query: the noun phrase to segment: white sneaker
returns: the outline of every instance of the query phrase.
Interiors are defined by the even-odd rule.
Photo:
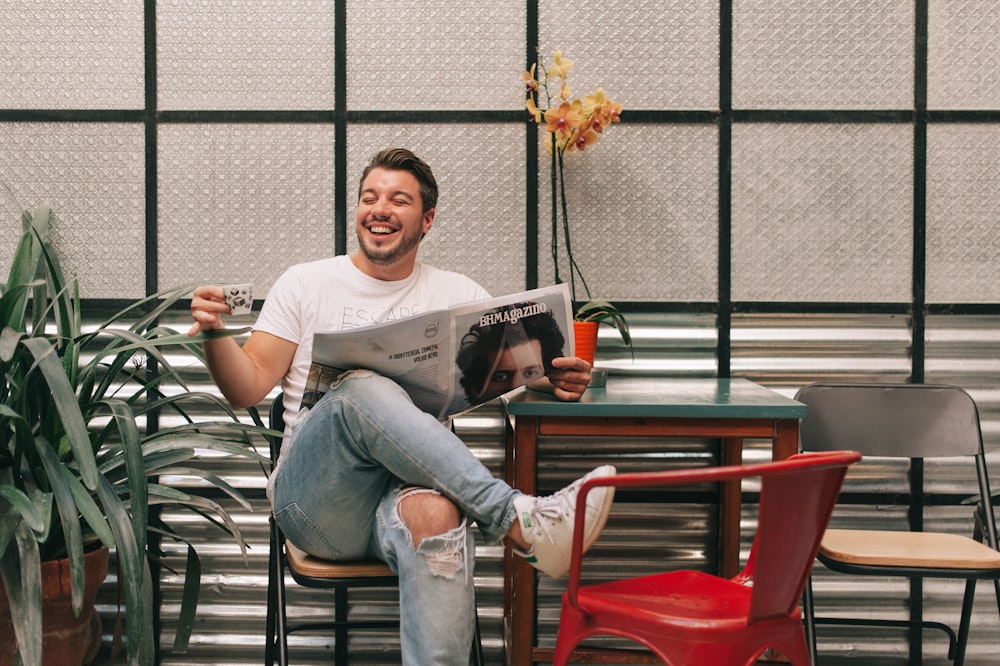
[[[608,477],[616,474],[616,470],[611,464],[599,467],[550,496],[540,497],[521,495],[513,501],[524,539],[530,544],[530,550],[524,552],[515,547],[513,551],[525,559],[537,569],[554,578],[564,576],[570,568],[572,549],[572,540],[578,492],[584,480],[596,477]],[[597,487],[588,492],[583,543],[583,552],[587,551],[598,537],[606,522],[614,497],[614,487]]]

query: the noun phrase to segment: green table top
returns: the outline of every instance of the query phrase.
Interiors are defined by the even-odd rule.
[[[743,378],[686,378],[618,376],[610,375],[604,388],[589,388],[579,402],[564,402],[547,393],[522,388],[503,399],[509,415],[535,416],[596,417],[653,417],[801,419],[807,415],[806,405]]]

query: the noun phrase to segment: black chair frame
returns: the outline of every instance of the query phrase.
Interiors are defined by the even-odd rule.
[[[909,619],[861,619],[838,617],[816,617],[811,581],[807,584],[803,598],[803,614],[806,625],[807,640],[814,664],[817,659],[815,625],[877,626],[910,629],[910,654],[918,658],[922,651],[921,629],[941,630],[949,640],[948,658],[954,661],[955,666],[962,666],[969,634],[976,585],[978,580],[993,580],[997,601],[998,612],[1000,612],[1000,571],[996,568],[983,568],[971,567],[950,569],[941,567],[897,566],[882,566],[870,564],[854,564],[826,557],[821,551],[816,558],[829,569],[840,573],[870,576],[905,577],[911,581],[911,606]],[[838,387],[884,390],[920,388],[953,392],[972,404],[966,406],[975,422],[978,452],[960,454],[974,457],[979,494],[965,503],[975,503],[973,539],[999,551],[996,523],[992,502],[982,500],[991,496],[979,422],[978,410],[970,397],[957,387],[944,385],[819,383],[802,389],[796,397],[808,404],[802,393],[811,388]],[[922,581],[925,578],[966,580],[958,632],[945,623],[924,620],[922,605]],[[865,445],[854,440],[853,445],[865,455],[891,455],[902,458],[908,457],[903,453],[867,452]],[[802,451],[817,450],[806,443],[806,423],[803,423]],[[947,456],[944,452],[917,451],[931,457]],[[910,458],[912,464],[920,465],[925,456],[915,455]],[[818,450],[823,450],[835,443],[830,441]],[[911,493],[920,492],[922,488],[911,488]],[[921,476],[911,474],[911,487],[915,481],[914,476]]]

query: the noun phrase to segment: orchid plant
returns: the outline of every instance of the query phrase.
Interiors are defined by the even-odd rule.
[[[543,127],[545,145],[551,160],[550,178],[551,194],[551,252],[554,269],[554,280],[557,284],[562,282],[559,269],[559,234],[560,227],[568,261],[570,290],[573,301],[577,303],[576,280],[579,279],[587,300],[575,312],[576,321],[602,321],[617,329],[627,345],[631,346],[628,324],[623,314],[607,301],[593,298],[588,285],[573,255],[568,217],[565,181],[565,156],[567,152],[582,151],[594,144],[609,126],[620,121],[622,105],[609,98],[601,87],[581,98],[572,98],[572,91],[567,80],[574,63],[557,49],[552,58],[551,65],[547,67],[541,55],[528,71],[523,72],[526,95],[525,105],[534,123]]]

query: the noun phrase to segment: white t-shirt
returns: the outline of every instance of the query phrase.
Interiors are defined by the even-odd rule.
[[[290,369],[282,380],[281,387],[285,395],[285,423],[289,430],[297,424],[298,412],[309,370],[313,334],[358,327],[399,319],[423,312],[487,298],[490,294],[470,278],[457,273],[442,270],[417,262],[410,276],[397,282],[374,279],[356,268],[348,255],[339,256],[290,267],[275,283],[268,294],[254,328],[298,344]]]

